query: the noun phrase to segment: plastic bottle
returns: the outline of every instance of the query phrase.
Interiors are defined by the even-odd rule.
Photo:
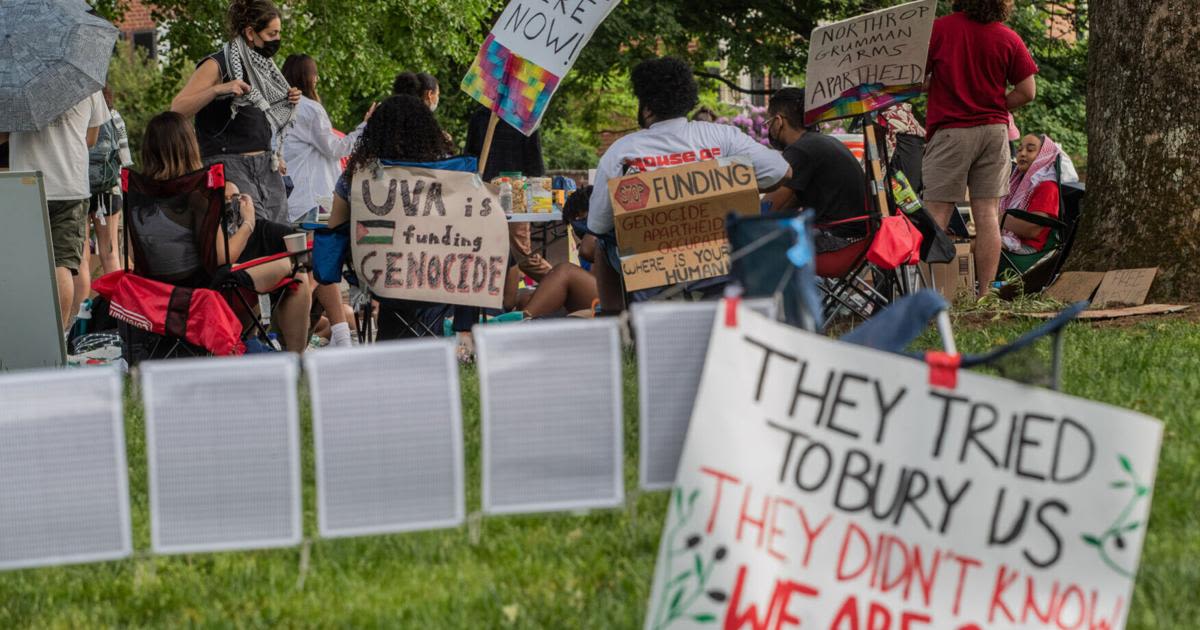
[[[502,180],[500,184],[499,198],[501,207],[506,217],[510,219],[513,215],[513,188],[510,182],[506,180]]]
[[[277,352],[282,351],[282,347],[280,342],[279,342],[277,334],[273,332],[267,334],[269,339],[271,347]]]

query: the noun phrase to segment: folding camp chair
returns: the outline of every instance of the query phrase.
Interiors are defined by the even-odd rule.
[[[295,277],[307,269],[299,262],[310,250],[291,253],[286,252],[236,264],[218,265],[218,247],[229,248],[229,228],[235,219],[227,208],[224,195],[225,179],[223,165],[216,165],[167,181],[155,180],[125,168],[122,174],[125,213],[126,265],[130,275],[173,286],[178,291],[211,289],[220,292],[240,323],[242,340],[255,339],[264,350],[273,347],[266,328],[255,314],[255,305],[259,294],[243,272],[286,257],[292,260],[292,273],[263,295],[270,295],[272,309],[286,291],[295,291],[299,285]],[[193,279],[194,286],[182,287],[156,271],[163,266],[147,255],[141,244],[134,215],[148,208],[171,213],[177,226],[191,233],[201,260],[202,278]],[[122,330],[126,345],[128,362],[131,366],[143,359],[206,355],[210,352],[178,336],[148,333],[144,326],[132,325],[127,321]],[[220,226],[221,239],[216,238]],[[202,320],[188,324],[204,324]]]
[[[932,362],[949,357],[956,368],[986,368],[1005,378],[1057,390],[1061,389],[1062,357],[1065,340],[1063,334],[1065,327],[1090,305],[1086,302],[1079,302],[1065,309],[1051,321],[1026,333],[1013,342],[977,355],[959,355],[951,329],[947,303],[941,295],[931,290],[923,290],[913,295],[905,297],[840,339],[845,342]],[[944,352],[931,354],[909,351],[910,344],[924,332],[930,321],[935,321],[943,340]],[[1051,342],[1049,362],[1037,348],[1043,339]]]
[[[1056,219],[1016,209],[1007,210],[1000,221],[1002,230],[1006,220],[1011,217],[1051,229],[1046,243],[1040,251],[1028,254],[1016,254],[1002,250],[998,278],[1019,277],[1021,286],[1026,293],[1037,293],[1054,281],[1062,270],[1072,246],[1080,217],[1085,188],[1082,183],[1061,183],[1061,166],[1062,160],[1061,155],[1055,165],[1059,189],[1059,218]]]

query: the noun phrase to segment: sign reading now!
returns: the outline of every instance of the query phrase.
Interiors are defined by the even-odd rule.
[[[508,260],[508,226],[497,195],[473,173],[405,167],[389,167],[379,179],[360,172],[351,185],[352,253],[355,271],[372,293],[378,297],[492,308],[501,308]]]
[[[757,180],[752,166],[736,159],[715,159],[688,165],[629,175],[609,181],[617,242],[627,289],[632,291],[716,277],[729,273],[729,250],[725,229],[725,219],[730,212],[752,216],[759,213],[759,201]]]
[[[742,306],[736,309],[733,326],[722,305],[714,327],[702,379],[664,527],[645,628],[794,628],[828,630],[975,630],[985,628],[1123,628],[1147,527],[1162,431],[1161,422],[1133,412],[962,370],[954,390],[932,386],[925,363],[837,342],[771,321]]]

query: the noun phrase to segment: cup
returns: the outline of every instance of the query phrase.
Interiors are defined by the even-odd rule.
[[[305,232],[297,232],[284,236],[284,242],[286,250],[289,254],[302,254],[296,257],[296,264],[303,266],[308,266],[311,262],[311,254],[305,251],[308,247],[308,234]]]

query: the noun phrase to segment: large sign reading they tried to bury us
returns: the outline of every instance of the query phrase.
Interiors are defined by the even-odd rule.
[[[509,252],[507,223],[496,194],[473,173],[405,167],[383,168],[381,177],[374,177],[367,171],[356,176],[351,185],[352,253],[354,269],[371,293],[379,297],[492,308],[501,308]]]
[[[806,78],[806,123],[812,124],[818,121],[849,117],[885,108],[920,95],[925,78],[928,50],[936,8],[936,0],[919,0],[816,28],[811,35]]]
[[[713,334],[661,542],[645,628],[876,630],[976,630],[984,628],[1116,629],[1124,626],[1147,524],[1162,430],[1160,422],[1139,414],[987,376],[961,372],[953,389],[932,386],[925,363],[836,342],[773,322],[743,307],[729,315],[722,305]]]

